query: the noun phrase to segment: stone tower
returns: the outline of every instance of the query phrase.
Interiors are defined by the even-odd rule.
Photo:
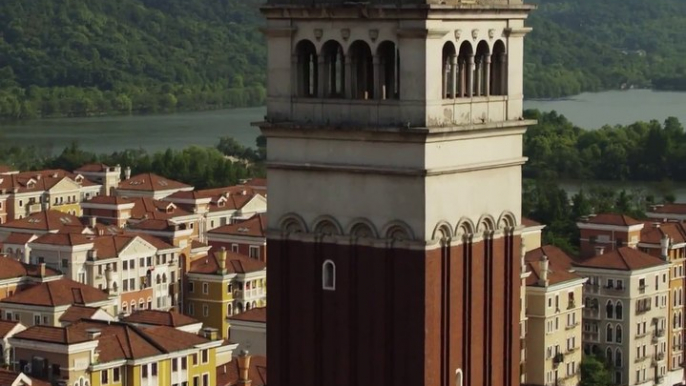
[[[263,8],[268,49],[268,112],[260,126],[268,141],[269,224],[268,341],[270,386],[372,386],[421,385],[518,386],[520,382],[520,248],[522,136],[530,122],[522,119],[522,82],[524,21],[532,7],[513,0],[470,2],[416,0],[352,2],[311,0],[270,0]]]

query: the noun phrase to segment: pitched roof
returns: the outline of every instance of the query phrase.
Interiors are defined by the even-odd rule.
[[[5,239],[4,244],[20,245],[24,245],[28,243],[32,239],[36,237],[35,235],[28,233],[21,233],[13,232]]]
[[[7,165],[1,164],[0,165],[0,174],[11,173],[18,172],[16,168]]]
[[[267,386],[267,358],[263,356],[251,356],[250,365],[248,372],[248,377],[251,381],[251,386]],[[238,385],[239,377],[238,361],[237,357],[233,357],[231,361],[224,365],[217,367],[216,372],[217,370],[217,386],[233,386]]]
[[[253,308],[249,310],[230,317],[228,318],[231,320],[235,320],[252,322],[267,323],[267,307],[260,307],[258,308]]]
[[[640,241],[642,243],[660,245],[662,239],[665,235],[672,239],[673,243],[682,243],[686,242],[686,230],[684,227],[683,223],[670,222],[662,223],[657,226],[649,222],[647,222],[645,227],[641,230]]]
[[[236,253],[230,251],[226,251],[226,265],[227,273],[231,273],[242,274],[264,270],[267,267],[265,263],[255,259]],[[212,274],[216,274],[219,270],[219,251],[215,248],[213,248],[207,257],[198,259],[192,262],[189,273]]]
[[[267,214],[259,213],[246,220],[232,224],[225,225],[212,230],[208,232],[209,234],[256,237],[266,237],[267,221]]]
[[[75,172],[102,172],[107,171],[110,167],[107,165],[103,163],[92,163],[90,164],[86,164],[82,166],[75,170]]]
[[[542,275],[541,268],[539,263],[544,255],[547,257],[549,262],[548,277],[549,284],[555,284],[562,283],[567,281],[579,279],[579,275],[569,272],[572,267],[574,260],[558,247],[550,245],[546,245],[530,251],[526,253],[525,259],[528,269],[531,273],[526,280],[527,286],[537,286]]]
[[[22,378],[24,377],[28,378],[30,382],[30,386],[50,386],[50,383],[30,377],[28,375],[21,373],[17,373],[6,369],[0,368],[0,386],[13,386],[18,378]],[[19,385],[26,385],[22,381]]]
[[[0,339],[1,339],[6,336],[9,332],[17,326],[21,322],[16,321],[0,320]]]
[[[42,235],[35,240],[30,243],[33,244],[54,245],[65,246],[71,246],[91,244],[93,243],[93,236],[83,235],[85,234],[61,233],[50,233]]]
[[[652,206],[650,211],[654,213],[669,214],[677,214],[681,215],[686,214],[686,203],[673,203],[667,204]]]
[[[130,200],[135,204],[131,211],[131,219],[169,219],[175,217],[190,215],[192,213],[180,207],[169,201],[158,200],[148,197],[137,197]]]
[[[175,327],[179,327],[192,324],[200,323],[199,321],[187,316],[174,311],[144,310],[139,310],[121,320],[130,323],[134,323],[164,326]]]
[[[522,225],[526,226],[527,227],[533,227],[542,225],[542,224],[536,221],[526,217],[522,217],[521,221]]]
[[[193,188],[191,186],[183,183],[162,177],[153,173],[142,173],[134,176],[128,179],[123,181],[118,185],[118,189],[122,190],[143,191],[163,191],[167,190]]]
[[[36,277],[40,276],[40,266],[23,263],[10,257],[0,256],[0,274],[0,280],[18,278],[27,276]],[[45,271],[46,276],[54,276],[61,275],[61,273],[46,266]]]
[[[80,229],[84,228],[79,218],[73,215],[54,210],[47,210],[49,211],[38,212],[22,219],[13,220],[2,225],[1,227],[6,228],[20,229],[42,231],[59,231],[69,227],[76,227]]]
[[[13,336],[14,338],[51,343],[66,344],[72,344],[85,342],[90,340],[85,331],[74,331],[67,328],[58,327],[43,325],[35,325]]]
[[[104,292],[94,287],[68,279],[59,279],[54,281],[44,282],[36,285],[15,294],[0,301],[0,303],[6,303],[53,307],[67,305],[87,305],[93,303],[108,300],[108,295]]]
[[[592,257],[581,262],[575,263],[574,265],[582,267],[613,270],[630,271],[637,270],[664,265],[668,265],[668,263],[657,257],[652,256],[630,247],[622,247],[615,250],[599,255]]]
[[[5,174],[0,182],[0,189],[5,189],[16,193],[35,192],[39,192],[49,190],[60,182],[66,178],[82,186],[98,186],[98,185],[84,178],[82,179],[76,174],[60,169],[32,171],[11,174]]]
[[[110,196],[100,195],[94,197],[87,201],[82,202],[82,206],[84,204],[112,205],[118,205],[135,203],[134,199],[118,196]]]
[[[642,224],[642,222],[635,219],[631,217],[625,215],[610,213],[605,213],[601,214],[598,214],[589,218],[587,223],[594,224],[604,225],[625,226],[625,227]]]
[[[67,322],[72,323],[84,319],[90,319],[94,314],[101,309],[97,307],[92,307],[77,305],[71,305],[62,315],[59,319],[60,322]]]

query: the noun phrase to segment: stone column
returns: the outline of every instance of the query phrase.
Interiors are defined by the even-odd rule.
[[[380,77],[381,71],[381,63],[380,59],[378,55],[373,55],[372,59],[373,69],[373,85],[372,94],[368,99],[382,99],[381,96],[382,82]]]
[[[327,96],[327,73],[326,69],[327,65],[324,55],[319,55],[318,58],[317,84],[316,97],[323,98]]]
[[[356,80],[357,79],[353,79],[352,72],[352,61],[350,56],[345,56],[344,61],[345,61],[344,70],[344,75],[345,73],[344,79],[343,86],[345,98],[349,99],[353,98],[354,93],[353,85]]]
[[[469,55],[467,61],[467,71],[466,75],[467,79],[467,97],[471,97],[473,96],[474,86],[474,72],[475,66],[474,57],[473,55]]]
[[[457,55],[453,54],[450,59],[451,59],[451,96],[453,99],[457,98],[457,73],[458,69],[457,62]]]
[[[484,88],[483,95],[488,96],[490,96],[490,88],[491,60],[491,56],[492,55],[489,54],[485,55],[483,60],[484,62],[483,67],[484,65]]]
[[[465,91],[465,65],[464,60],[458,60],[458,97],[461,97],[460,98],[464,97]]]
[[[298,55],[293,53],[291,60],[291,95],[295,97],[300,95],[300,86],[298,81],[299,77],[298,70],[299,72],[298,59]]]
[[[499,80],[500,84],[500,95],[507,95],[508,92],[507,87],[507,78],[508,72],[507,67],[507,54],[502,53],[500,56]]]
[[[443,64],[442,79],[443,84],[442,91],[442,99],[447,99],[449,94],[449,92],[448,88],[449,84],[448,79],[449,81],[450,65],[450,58],[446,58]]]

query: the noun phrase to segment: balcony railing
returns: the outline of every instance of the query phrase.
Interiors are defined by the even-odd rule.
[[[636,311],[636,315],[640,315],[644,314],[648,312],[652,309],[650,306],[646,306],[648,307],[637,308]]]
[[[553,359],[553,364],[556,366],[563,362],[564,360],[564,354],[560,353],[558,353],[554,355],[552,359]]]
[[[622,286],[623,287],[606,287],[608,286],[604,287],[605,292],[612,294],[621,294],[625,292],[626,287]]]
[[[583,333],[583,339],[584,341],[588,341],[599,342],[599,332],[584,331],[586,332]]]
[[[655,379],[653,377],[649,377],[643,380],[640,380],[636,381],[635,385],[640,385],[651,382]]]
[[[651,358],[649,357],[651,356],[645,355],[644,356],[640,356],[635,359],[635,363],[640,363],[645,361]]]
[[[647,286],[647,285],[643,284],[645,285],[641,285],[638,287],[639,293],[640,294],[644,294],[646,292]]]
[[[658,329],[656,330],[655,331],[655,335],[658,337],[664,337],[665,335],[665,329]]]
[[[597,310],[589,309],[584,309],[583,314],[584,319],[599,320],[601,319],[600,314],[601,313]]]
[[[571,324],[566,325],[565,328],[566,330],[570,330],[575,328],[575,327],[579,326],[579,322],[577,322],[579,321],[575,322]]]
[[[567,310],[571,309],[576,308],[576,305],[574,300],[572,300],[568,302]]]
[[[645,331],[641,332],[637,332],[635,336],[637,338],[642,338],[647,336],[650,335],[650,331]]]
[[[600,285],[596,283],[591,283],[587,282],[585,287],[586,291],[590,292],[591,293],[599,293]]]
[[[655,354],[655,360],[657,361],[661,361],[665,359],[665,353],[663,352],[659,352]]]
[[[658,376],[656,379],[656,384],[660,384],[664,383],[664,376]]]

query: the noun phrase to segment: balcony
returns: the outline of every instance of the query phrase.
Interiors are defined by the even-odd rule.
[[[564,361],[564,354],[560,353],[556,353],[558,354],[555,354],[553,358],[552,358],[554,366],[557,366]]]
[[[656,379],[656,384],[660,384],[664,383],[664,376],[658,376]]]
[[[559,380],[564,381],[571,379],[578,376],[579,375],[579,371],[577,370],[573,372],[559,378]]]
[[[599,342],[599,333],[598,331],[594,332],[589,331],[585,331],[583,334],[583,339],[584,341]]]
[[[34,214],[32,213],[37,213],[42,211],[42,204],[40,203],[33,203],[35,204],[30,204],[28,205],[28,209],[29,213]]]
[[[573,309],[576,308],[576,302],[573,300],[572,300],[568,302],[567,310]]]
[[[581,323],[577,322],[574,322],[574,323],[566,325],[565,328],[565,330],[571,330],[577,327]]]
[[[626,288],[627,287],[621,286],[623,287],[611,287],[605,286],[607,287],[603,287],[604,291],[608,294],[612,295],[616,295],[623,294]]]
[[[665,359],[665,353],[663,352],[659,352],[655,354],[655,360],[657,361],[661,361]]]
[[[651,332],[649,331],[645,331],[641,332],[637,332],[635,336],[637,339],[645,337],[651,334]]]
[[[639,290],[639,294],[645,294],[647,287],[647,285],[643,284],[644,285],[639,285],[638,290]]]
[[[658,337],[664,337],[665,335],[665,329],[658,329],[656,330],[655,331],[655,335]]]
[[[638,357],[635,359],[635,363],[641,363],[650,359],[650,356],[646,355]]]
[[[598,310],[594,310],[589,308],[590,309],[584,309],[583,313],[583,317],[584,319],[595,320],[601,320],[600,313]]]
[[[587,292],[596,294],[599,293],[600,285],[596,283],[592,283],[588,282],[586,283],[585,284],[585,289]]]
[[[640,315],[644,314],[648,312],[653,308],[649,306],[648,307],[644,307],[638,308],[636,310],[636,315]]]
[[[566,354],[570,354],[570,355],[574,353],[575,352],[581,348],[577,346],[578,347],[572,347],[570,348],[568,347],[565,353]]]

